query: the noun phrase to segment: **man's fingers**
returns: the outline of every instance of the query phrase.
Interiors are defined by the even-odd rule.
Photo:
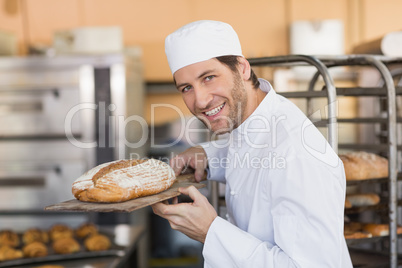
[[[177,156],[176,156],[170,160],[170,165],[174,171],[176,176],[180,175],[180,174],[186,165],[185,166],[185,161],[183,157]]]
[[[203,177],[204,172],[207,165],[207,159],[205,151],[201,146],[194,146],[196,147],[191,147],[185,151],[174,157],[170,161],[170,165],[174,171],[176,176],[180,175],[185,169],[190,168],[195,169],[195,176],[197,181],[200,181]]]
[[[194,186],[191,186],[187,187],[181,187],[177,190],[183,194],[187,195],[194,201],[198,200],[200,197],[204,197]]]
[[[197,168],[195,171],[195,175],[194,173],[195,179],[198,183],[199,182],[203,179],[205,171],[205,168],[201,167],[203,168]]]
[[[154,204],[151,206],[153,210],[154,213],[160,216],[166,215],[168,213],[168,209],[169,205],[167,200],[165,201],[159,202]]]

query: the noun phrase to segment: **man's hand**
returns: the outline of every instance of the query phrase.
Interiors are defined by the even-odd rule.
[[[195,146],[197,147],[192,147],[181,153],[170,160],[170,165],[173,169],[175,171],[175,175],[177,176],[187,167],[192,167],[195,171],[195,178],[198,183],[202,180],[205,170],[207,166],[207,158],[206,154],[204,150],[201,146]]]
[[[183,188],[179,188],[179,191],[183,194],[188,195],[195,202],[191,203],[177,203],[177,197],[173,199],[173,204],[169,205],[167,201],[152,205],[153,212],[158,215],[168,220],[172,229],[180,231],[189,237],[200,242],[204,243],[208,231],[211,224],[217,216],[216,212],[205,196],[200,193],[194,186]]]

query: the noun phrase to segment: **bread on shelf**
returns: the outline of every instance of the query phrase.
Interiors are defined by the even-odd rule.
[[[344,232],[344,235],[345,239],[358,239],[371,238],[372,236],[373,235],[367,232],[354,231],[356,232]]]
[[[80,246],[78,242],[78,241],[71,237],[67,237],[65,238],[61,238],[53,242],[52,247],[55,253],[60,254],[69,254],[74,253],[80,251]]]
[[[1,231],[0,232],[0,246],[4,246],[17,247],[20,245],[20,239],[17,233],[11,230],[3,230]]]
[[[24,246],[22,250],[23,252],[24,257],[30,258],[41,257],[47,256],[48,254],[47,246],[43,243],[38,241],[34,241],[34,242],[28,244]]]
[[[50,240],[55,241],[59,239],[73,237],[74,233],[72,229],[68,226],[64,224],[54,224],[49,231]]]
[[[345,199],[345,207],[346,209],[351,208],[352,208],[352,204],[350,202],[346,197]]]
[[[388,236],[389,234],[389,224],[383,224],[369,223],[365,223],[367,224],[363,224],[362,229],[363,230],[370,233],[374,236]],[[397,226],[397,234],[402,234],[402,227]]]
[[[84,242],[85,248],[89,251],[100,251],[109,249],[111,245],[110,239],[106,236],[101,234],[96,234],[87,238]]]
[[[2,246],[0,246],[0,261],[4,261],[18,259],[23,257],[23,255],[22,251],[14,248],[10,246],[4,245]]]
[[[47,232],[39,229],[40,228],[30,228],[24,232],[22,236],[22,240],[24,244],[29,244],[33,242],[37,242],[48,243],[49,239],[49,236]]]
[[[372,236],[372,234],[368,232],[362,230],[362,228],[363,224],[359,222],[350,222],[344,224],[344,237],[347,239],[356,239],[371,238]]]
[[[84,223],[78,227],[75,231],[76,236],[81,239],[85,238],[87,237],[98,233],[98,229],[96,225],[92,223]]]
[[[360,207],[376,205],[380,202],[380,198],[378,194],[372,193],[361,193],[357,194],[348,194],[346,195],[346,199],[345,203],[347,201],[350,203],[351,207]]]
[[[346,180],[362,180],[388,177],[388,160],[385,158],[375,154],[362,151],[358,151],[356,152],[351,152],[339,155],[339,156],[343,163],[345,171]]]

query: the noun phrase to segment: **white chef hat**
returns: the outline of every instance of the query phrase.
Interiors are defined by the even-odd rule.
[[[231,55],[239,56],[243,56],[239,39],[233,28],[228,24],[223,22],[208,20],[203,20],[190,23],[177,30],[168,36],[165,41],[165,51],[172,74],[173,74],[178,70],[188,65],[199,62],[211,59],[215,57]]]

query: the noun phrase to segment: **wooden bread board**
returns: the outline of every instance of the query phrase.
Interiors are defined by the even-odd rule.
[[[115,203],[103,203],[83,202],[76,199],[71,200],[48,206],[43,209],[50,211],[65,211],[88,212],[131,212],[138,209],[172,198],[181,194],[178,190],[179,187],[187,187],[192,185],[199,189],[205,187],[206,185],[202,183],[197,183],[194,178],[194,174],[188,174],[184,175],[180,175],[176,178],[176,182],[168,189],[160,193],[154,195],[142,197],[127,201],[123,202]]]

